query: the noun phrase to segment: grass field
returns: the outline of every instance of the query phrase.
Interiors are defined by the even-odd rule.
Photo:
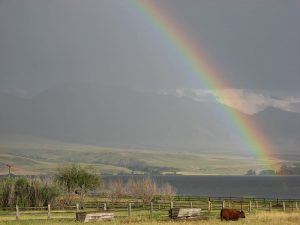
[[[90,222],[91,225],[96,224],[118,225],[121,224],[144,225],[188,225],[217,225],[221,224],[254,225],[299,225],[300,217],[300,212],[283,213],[285,212],[259,212],[255,214],[247,215],[245,219],[241,219],[238,221],[225,221],[221,222],[217,216],[211,218],[207,218],[202,220],[189,221],[173,221],[169,219],[160,220],[152,219],[148,219],[144,217],[135,217],[119,219],[115,219],[114,221],[106,222]],[[0,219],[0,225],[15,225],[19,224],[24,225],[73,225],[84,224],[81,222],[75,222],[74,219],[63,219],[41,220],[30,220],[28,217],[26,220],[12,221],[4,221]]]
[[[131,173],[130,165],[140,165],[145,168],[161,168],[162,172],[167,171],[175,171],[182,174],[227,174],[238,175],[245,174],[250,168],[259,171],[265,167],[252,157],[226,154],[228,155],[204,154],[193,154],[184,152],[184,154],[176,153],[153,151],[155,150],[123,149],[109,148],[86,145],[76,144],[61,142],[45,139],[20,136],[18,137],[0,138],[0,174],[7,174],[7,169],[6,164],[12,164],[12,173],[17,174],[35,174],[48,173],[55,170],[59,165],[72,162],[95,166],[100,173],[109,173],[114,174],[121,173]]]

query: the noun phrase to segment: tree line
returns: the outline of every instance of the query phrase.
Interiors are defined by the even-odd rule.
[[[22,207],[35,207],[46,206],[53,203],[58,206],[62,207],[74,204],[76,200],[82,204],[84,203],[86,196],[89,192],[96,192],[101,193],[107,197],[111,203],[118,203],[122,198],[130,196],[136,199],[140,199],[144,204],[152,201],[159,196],[160,199],[171,200],[175,195],[175,189],[169,184],[158,185],[155,181],[148,177],[135,180],[130,178],[126,183],[120,180],[104,183],[93,167],[86,167],[76,164],[72,164],[58,169],[52,178],[38,179],[32,179],[25,177],[10,177],[0,180],[0,207],[4,208],[9,207],[14,207],[18,205]]]
[[[291,165],[288,165],[290,166],[284,164],[282,165],[281,166],[278,171],[272,170],[262,170],[258,175],[300,175],[300,163],[295,163]],[[247,171],[245,175],[257,175],[256,171],[251,169]]]

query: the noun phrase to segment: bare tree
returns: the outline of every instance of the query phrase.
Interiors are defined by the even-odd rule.
[[[165,185],[164,183],[160,189],[160,193],[162,200],[169,201],[173,200],[173,198],[174,198],[176,194],[176,190],[175,189],[171,184],[167,183],[165,183]]]
[[[132,196],[137,198],[141,199],[143,203],[150,203],[153,199],[158,193],[158,189],[157,185],[155,181],[148,177],[138,180],[136,180],[130,179],[127,184],[127,193]]]
[[[124,195],[126,195],[126,190],[124,182],[120,181],[122,180],[119,180],[115,181],[111,181],[108,183],[108,187],[109,191],[108,196],[111,202],[112,203],[114,204],[119,202]]]

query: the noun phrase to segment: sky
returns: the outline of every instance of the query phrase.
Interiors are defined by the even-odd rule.
[[[86,81],[95,83],[114,84],[136,89],[189,97],[197,101],[203,101],[208,96],[214,96],[213,91],[208,89],[198,78],[174,46],[137,6],[132,0],[51,0],[0,0],[0,91],[23,97],[30,97],[61,83]],[[251,115],[270,106],[300,113],[300,1],[296,0],[226,0],[184,0],[154,1],[163,9],[194,42],[196,48],[201,49],[212,67],[217,69],[230,86],[223,96],[215,100],[223,104],[227,104]]]

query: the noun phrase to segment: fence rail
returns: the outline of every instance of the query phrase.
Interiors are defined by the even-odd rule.
[[[81,205],[77,203],[77,204],[62,208],[54,205],[49,205],[45,207],[19,207],[18,205],[14,208],[2,208],[0,211],[0,220],[15,220],[38,219],[76,219],[76,212],[84,211],[85,212],[107,212],[114,213],[116,217],[121,217],[142,216],[156,218],[165,218],[168,214],[168,210],[175,207],[184,208],[201,208],[201,213],[209,215],[215,215],[223,208],[233,208],[243,210],[248,213],[252,213],[256,211],[282,211],[287,212],[294,211],[298,211],[298,203],[300,200],[288,200],[253,198],[223,198],[219,197],[213,198],[205,197],[201,198],[197,197],[182,197],[176,196],[172,202],[161,201],[157,201],[149,203],[144,203],[140,201],[121,201],[117,203],[113,203],[108,201],[91,201]]]

